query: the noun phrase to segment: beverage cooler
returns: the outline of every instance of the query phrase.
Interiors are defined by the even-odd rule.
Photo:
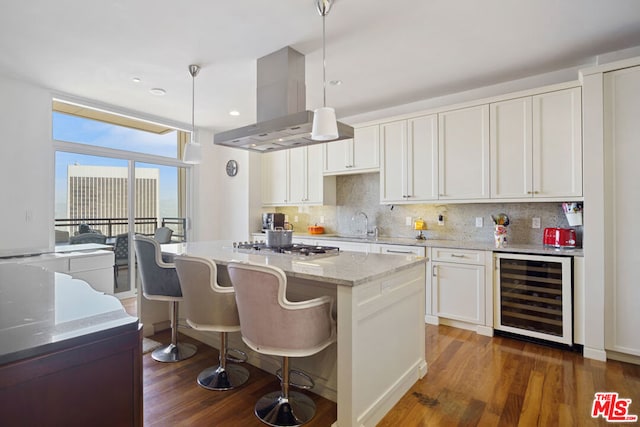
[[[495,308],[494,329],[527,337],[569,345],[573,345],[572,274],[572,257],[502,253],[495,253],[496,271]]]

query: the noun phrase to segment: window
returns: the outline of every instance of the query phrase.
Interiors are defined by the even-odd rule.
[[[169,157],[174,159],[179,157],[179,134],[185,132],[133,119],[73,105],[54,101],[53,106],[53,140],[85,144],[94,146]]]
[[[190,139],[188,132],[84,107],[53,101],[52,121],[55,152],[55,216],[56,244],[64,245],[86,240],[75,236],[86,232],[97,233],[105,243],[114,246],[116,257],[114,268],[114,292],[123,297],[135,294],[137,286],[135,268],[133,252],[119,245],[130,244],[133,232],[152,236],[159,227],[171,228],[171,240],[178,242],[187,239],[187,197],[188,167],[178,157],[184,143]]]

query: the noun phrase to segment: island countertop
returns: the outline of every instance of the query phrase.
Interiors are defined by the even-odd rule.
[[[117,298],[95,291],[85,282],[64,274],[52,272],[40,267],[15,264],[0,264],[0,365],[49,353],[94,340],[98,337],[118,331],[138,331],[138,319],[127,314]]]
[[[323,282],[346,286],[355,286],[388,276],[427,262],[426,258],[413,255],[392,255],[368,253],[348,252],[341,251],[338,255],[320,257],[271,253],[264,255],[260,254],[246,253],[234,248],[232,241],[204,241],[161,245],[163,254],[172,256],[185,254],[210,258],[220,265],[225,265],[233,261],[254,263],[279,267],[290,277]]]

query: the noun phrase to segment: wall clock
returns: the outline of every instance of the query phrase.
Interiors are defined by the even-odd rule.
[[[232,177],[237,175],[238,170],[238,166],[237,161],[233,160],[229,160],[226,165],[226,172],[228,176]]]

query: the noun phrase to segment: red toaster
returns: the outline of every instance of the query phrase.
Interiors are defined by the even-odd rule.
[[[576,233],[574,229],[568,228],[544,228],[543,243],[546,246],[550,246],[562,248],[562,247],[569,248],[576,248]]]

